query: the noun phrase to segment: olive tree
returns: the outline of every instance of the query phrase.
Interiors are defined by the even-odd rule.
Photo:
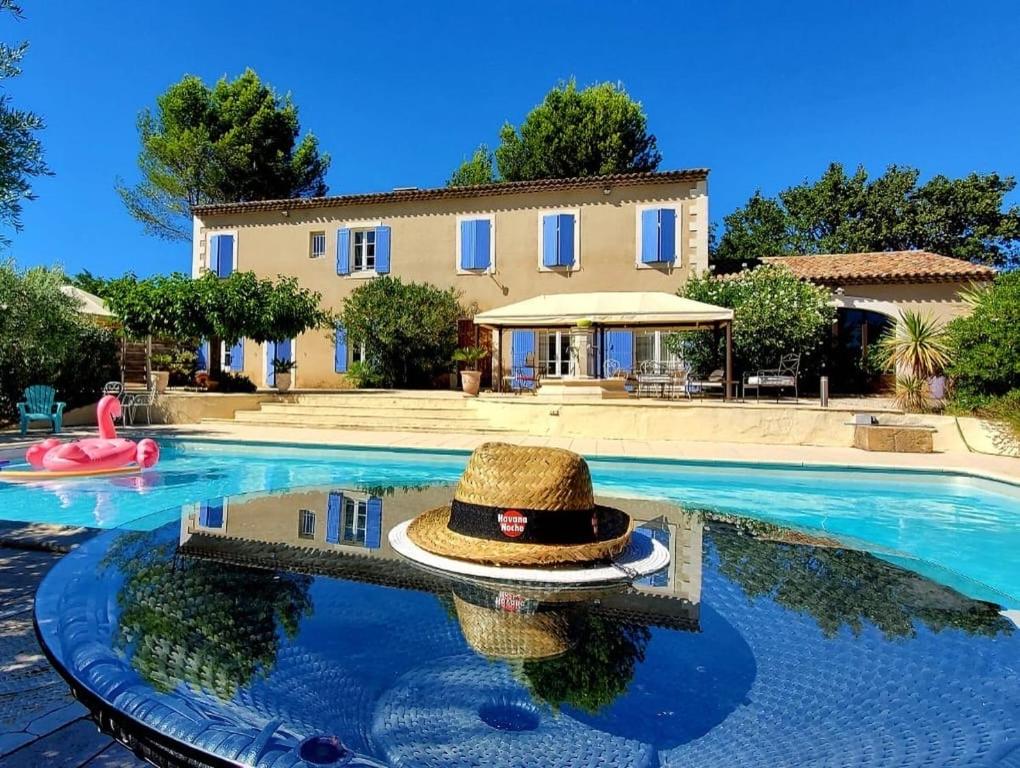
[[[362,284],[345,299],[340,318],[350,344],[365,347],[367,364],[381,385],[389,387],[405,386],[418,387],[429,385],[437,374],[449,370],[453,353],[457,347],[457,321],[464,313],[454,289],[442,289],[427,283],[404,283],[397,277],[384,276]]]

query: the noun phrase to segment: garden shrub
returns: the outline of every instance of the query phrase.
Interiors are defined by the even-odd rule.
[[[58,394],[58,399],[65,401],[69,409],[96,402],[105,383],[120,379],[119,339],[112,329],[99,327],[87,321],[78,323],[74,330],[72,353],[66,356],[56,371],[52,383]]]
[[[1020,388],[1020,271],[999,274],[987,290],[970,291],[974,308],[970,315],[953,320],[948,327],[952,362],[948,369],[958,400],[1002,396]]]
[[[817,368],[821,362],[836,311],[829,304],[831,297],[827,290],[799,279],[784,265],[763,265],[723,280],[707,274],[691,278],[679,294],[684,297],[734,310],[733,345],[735,374],[776,367],[782,354],[800,353],[802,375]],[[672,334],[667,343],[691,364],[696,374],[704,375],[725,365],[725,334],[707,331]]]
[[[404,282],[395,277],[385,276],[361,284],[345,299],[340,318],[350,345],[365,346],[367,367],[378,379],[378,385],[388,387],[428,387],[436,374],[450,370],[452,355],[458,343],[457,322],[464,312],[453,289],[442,289],[427,283]]]
[[[18,269],[12,261],[0,263],[0,354],[0,422],[12,420],[16,417],[16,403],[20,401],[25,387],[35,384],[47,384],[57,389],[57,398],[68,403],[69,408],[95,401],[105,381],[119,378],[118,367],[117,341],[112,331],[98,327],[79,313],[75,300],[60,291],[66,277],[61,270],[41,268]]]
[[[213,377],[210,383],[210,390],[214,386],[216,392],[225,393],[253,393],[257,391],[257,387],[247,376],[237,373],[232,373],[228,371],[221,371]]]

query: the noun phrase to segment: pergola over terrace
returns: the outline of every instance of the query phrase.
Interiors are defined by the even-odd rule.
[[[476,325],[492,329],[496,343],[499,382],[504,378],[504,331],[518,329],[570,329],[572,349],[575,353],[577,362],[571,375],[562,378],[576,383],[602,378],[606,356],[606,332],[612,329],[628,329],[651,328],[681,332],[701,330],[713,330],[725,333],[726,345],[725,380],[724,394],[728,400],[732,394],[733,373],[732,358],[733,310],[683,298],[667,292],[593,292],[542,295],[475,315],[474,321]]]

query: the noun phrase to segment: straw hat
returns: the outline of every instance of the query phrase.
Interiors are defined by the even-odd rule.
[[[420,548],[436,555],[489,564],[515,566],[545,566],[607,561],[620,554],[630,542],[631,518],[621,510],[595,504],[589,468],[582,457],[567,450],[486,442],[472,453],[451,503],[422,513],[407,528],[407,537]]]
[[[457,585],[453,591],[453,600],[459,624],[464,638],[473,650],[486,657],[507,660],[534,660],[550,658],[564,654],[576,644],[578,606],[582,603],[547,602],[516,592],[504,590],[493,590]]]

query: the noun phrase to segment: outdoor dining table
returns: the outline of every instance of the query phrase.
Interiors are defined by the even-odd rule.
[[[638,386],[636,390],[639,398],[647,388],[658,389],[658,397],[662,398],[666,398],[666,387],[672,385],[674,380],[672,375],[667,373],[661,374],[638,374],[637,379]]]

